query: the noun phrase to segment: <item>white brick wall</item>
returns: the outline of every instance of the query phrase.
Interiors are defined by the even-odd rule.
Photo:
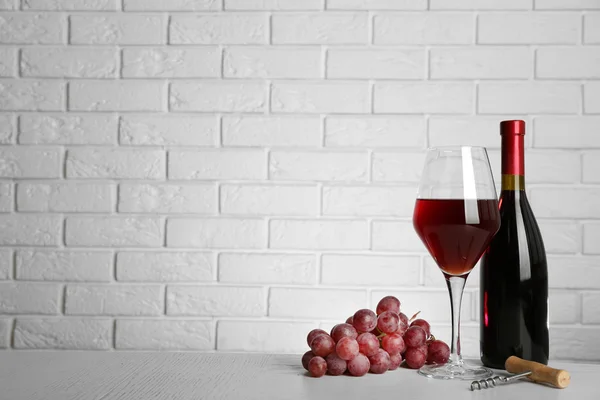
[[[450,340],[449,307],[443,278],[415,233],[410,219],[426,147],[463,144],[488,146],[493,170],[499,174],[498,120],[517,117],[528,121],[526,168],[529,194],[549,254],[552,357],[599,361],[596,339],[600,331],[600,139],[600,1],[596,0],[53,0],[0,0],[0,348],[41,349],[256,351],[295,353],[305,350],[304,335],[314,327],[328,328],[388,294],[398,295],[407,314],[421,310],[442,339]],[[478,357],[478,267],[470,276],[463,301],[463,349],[469,356]]]

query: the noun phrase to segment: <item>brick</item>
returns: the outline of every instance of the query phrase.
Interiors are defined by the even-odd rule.
[[[167,289],[167,315],[174,316],[184,315],[195,316],[261,316],[265,315],[265,296],[263,292],[263,288],[255,287],[202,286],[180,286],[170,285]]]
[[[18,147],[10,147],[0,148],[0,160],[2,160],[2,164],[0,164],[0,177],[11,178],[56,178],[61,176],[61,167],[60,163],[61,153],[59,149],[53,148],[36,148],[20,146]]]
[[[595,183],[600,182],[600,177],[597,172],[600,170],[600,152],[587,152],[583,154],[583,182],[590,183]]]
[[[107,282],[112,279],[113,267],[113,256],[111,252],[89,251],[83,251],[79,252],[62,250],[56,251],[36,250],[19,250],[16,254],[16,279],[21,280],[66,281],[73,282],[77,281],[98,282]]]
[[[392,147],[413,148],[423,148],[425,144],[426,132],[426,121],[421,117],[367,116],[332,116],[325,119],[325,147],[379,147],[388,148]]]
[[[172,15],[169,32],[169,39],[171,44],[215,44],[219,45],[236,44],[268,44],[268,38],[269,25],[266,13],[254,13],[250,14],[244,13],[223,13],[211,15],[206,14],[202,15]]]
[[[161,111],[163,102],[165,95],[165,84],[160,81],[124,81],[117,80],[104,82],[98,81],[74,81],[69,84],[69,110],[80,111]]]
[[[0,182],[0,212],[9,212],[13,210],[13,204],[15,203],[14,186],[10,183]]]
[[[585,324],[595,324],[600,323],[600,293],[582,293],[582,322]]]
[[[267,239],[267,231],[264,221],[253,219],[211,218],[203,219],[184,219],[170,218],[167,223],[167,247],[217,248],[241,248],[252,249],[265,247]]]
[[[19,9],[19,5],[17,1],[17,0],[0,0],[0,10],[17,10]],[[0,338],[2,338],[1,334]]]
[[[550,359],[578,360],[583,361],[592,361],[600,358],[600,348],[596,345],[600,329],[596,326],[586,327],[576,326],[574,327],[552,327],[550,330]]]
[[[537,50],[536,59],[536,77],[539,78],[573,79],[577,78],[586,79],[600,78],[600,48],[587,47],[571,47],[541,48]]]
[[[600,44],[600,13],[590,13],[584,15],[584,43],[589,44]],[[600,8],[600,5],[597,7]]]
[[[270,78],[274,79],[317,78],[321,77],[321,49],[317,47],[298,47],[294,48],[280,47],[232,47],[224,49],[224,61],[223,72],[225,77],[236,78]]]
[[[600,117],[554,117],[548,116],[546,117],[536,117],[534,121],[534,147],[545,148],[596,148],[600,147],[600,138],[597,134],[597,128],[600,123]]]
[[[23,80],[2,80],[0,83],[0,111],[60,111],[64,109],[65,89],[65,84],[61,82],[51,81]]]
[[[197,48],[174,47],[170,48],[164,47],[154,47],[152,48],[127,48],[123,49],[123,61],[122,76],[134,78],[155,78],[159,77],[168,78],[204,78],[219,77],[221,73],[221,55],[219,49],[215,47]]]
[[[7,12],[0,15],[0,43],[7,44],[59,44],[64,42],[63,39],[67,24],[63,16],[59,14],[45,13],[37,13]]]
[[[119,212],[148,213],[189,213],[209,214],[217,212],[217,188],[213,185],[200,185],[158,184],[121,184],[119,192],[119,197],[118,208]]]
[[[123,350],[138,350],[142,349],[149,350],[213,350],[215,338],[213,323],[209,321],[181,320],[170,320],[116,320],[115,343],[116,349]]]
[[[583,252],[586,254],[600,254],[600,248],[598,245],[598,240],[600,237],[600,224],[594,223],[585,223],[583,227],[584,236],[583,245]]]
[[[124,0],[124,10],[127,11],[213,11],[220,10],[221,6],[222,0],[201,0],[197,1],[181,0]]]
[[[226,10],[302,10],[318,10],[322,9],[323,0],[304,0],[300,2],[296,0],[224,0],[225,2],[224,6]]]
[[[22,49],[21,53],[20,66],[21,76],[26,77],[34,77],[57,78],[61,77],[70,78],[116,78],[118,73],[118,66],[117,51],[113,49],[97,49],[54,47],[33,47]]]
[[[169,179],[209,180],[214,179],[232,179],[236,180],[255,179],[264,179],[267,174],[267,162],[265,152],[261,149],[250,149],[246,150],[230,149],[221,149],[217,150],[175,151],[169,151],[169,161],[168,165]]]
[[[0,49],[0,77],[15,77],[17,74],[17,64],[18,50],[15,48],[11,48],[5,47]]]
[[[499,120],[504,119],[515,118],[508,116],[495,117],[477,116],[458,117],[452,116],[434,116],[429,119],[429,146],[458,146],[467,143],[476,146],[499,149],[501,145],[501,140],[499,136]],[[526,120],[526,124],[528,119],[523,117],[518,117]]]
[[[419,49],[395,49],[391,50],[381,49],[372,50],[368,49],[329,49],[327,56],[327,77],[330,79],[342,78],[383,79],[423,79],[426,73],[426,51]]]
[[[222,140],[224,146],[249,147],[316,147],[321,145],[321,122],[318,116],[272,116],[267,117],[253,116],[223,116],[222,123]]]
[[[63,183],[39,184],[34,184],[22,183],[17,186],[17,208],[19,211],[34,212],[110,212],[112,209],[113,198],[116,191],[113,186],[104,184]]]
[[[324,254],[321,261],[321,283],[327,285],[341,285],[377,287],[386,286],[419,286],[420,274],[420,258],[415,256],[394,256],[372,255],[346,255]]]
[[[258,321],[219,321],[218,325],[217,342],[217,350],[225,351],[264,352],[278,354],[299,354],[306,350],[306,342],[305,333],[315,328],[315,325],[309,322],[296,322]]]
[[[6,280],[10,279],[12,274],[13,268],[13,255],[11,251],[5,250],[0,250],[0,280]]]
[[[414,195],[416,191],[416,185],[405,187],[379,187],[369,186],[351,187],[325,186],[323,189],[323,214],[334,216],[379,216],[412,217],[414,206]]]
[[[277,44],[368,44],[368,13],[333,13],[304,13],[276,14],[272,16],[272,43]]]
[[[435,48],[430,50],[430,75],[432,79],[511,79],[525,79],[530,77],[533,63],[532,53],[528,47],[505,47],[495,46],[483,47],[448,48]]]
[[[600,113],[600,82],[586,82],[584,85],[584,113]]]
[[[581,16],[575,13],[529,12],[499,12],[497,13],[487,13],[479,15],[478,26],[478,42],[484,44],[576,44],[580,37],[579,27]],[[510,29],[505,28],[510,25]]]
[[[162,146],[166,145],[185,146],[211,146],[215,143],[218,136],[218,119],[212,116],[195,116],[162,114],[160,115],[122,115],[120,119],[119,128],[119,140],[121,145],[147,146]]]
[[[596,206],[600,200],[600,189],[594,188],[570,188],[566,190],[562,188],[532,188],[530,198],[532,205],[537,217],[558,218],[600,218],[600,210]]]
[[[474,30],[475,19],[472,13],[458,13],[416,12],[414,13],[397,13],[377,14],[374,18],[374,44],[383,44],[428,45],[433,44],[470,44],[474,42]]]
[[[10,347],[10,337],[12,333],[12,329],[13,325],[11,320],[3,317],[0,321],[0,348],[3,349]],[[0,1],[0,7],[3,5]]]
[[[478,112],[485,114],[519,113],[546,114],[550,113],[559,114],[574,114],[580,111],[581,91],[579,83],[565,82],[527,82],[519,83],[515,82],[489,83],[479,83]]]
[[[291,284],[312,285],[316,283],[317,273],[317,264],[315,255],[301,254],[274,254],[270,253],[266,254],[246,253],[221,253],[219,256],[219,281],[229,283],[252,284]]]
[[[449,114],[465,114],[473,112],[474,100],[474,86],[470,83],[376,83],[374,89],[374,113],[387,113],[418,114],[428,113]]]
[[[446,280],[438,265],[429,255],[424,258],[424,285],[427,287],[447,287]],[[468,288],[472,288],[476,289],[480,287],[480,271],[481,267],[478,267],[478,263],[471,271],[468,276],[465,287]]]
[[[9,144],[13,143],[16,136],[16,118],[9,114],[4,115],[0,114],[0,144]]]
[[[66,233],[65,238],[67,246],[123,247],[162,247],[164,242],[164,220],[159,218],[141,217],[66,217]]]
[[[14,336],[14,347],[18,349],[39,349],[106,350],[112,348],[113,321],[109,319],[54,318],[36,319],[19,319],[16,322]]]
[[[65,294],[65,314],[70,315],[133,315],[137,316],[148,315],[159,315],[163,314],[164,306],[164,293],[161,285],[135,285],[112,284],[108,285],[68,285]]]
[[[410,182],[415,183],[419,182],[425,160],[425,154],[422,153],[378,152],[373,153],[372,178],[374,182]]]
[[[581,179],[581,163],[579,154],[571,152],[562,152],[547,150],[542,153],[538,152],[528,152],[525,166],[527,173],[526,181],[537,183],[566,183],[579,182]]]
[[[165,153],[161,150],[144,150],[116,148],[84,148],[80,149],[72,149],[67,152],[66,161],[66,178],[93,179],[160,179],[165,177]]]
[[[0,282],[0,313],[5,314],[59,314],[59,302],[61,286],[56,284],[34,283],[26,283]]]
[[[327,0],[327,9],[340,10],[423,10],[427,9],[427,0]]]
[[[229,112],[261,112],[266,110],[267,104],[267,91],[265,82],[247,82],[217,81],[207,81],[203,82],[174,82],[170,84],[169,103],[170,111]]]
[[[573,222],[553,221],[539,220],[538,224],[541,231],[545,247],[546,253],[577,253],[581,251],[581,246],[582,238],[581,231],[578,225]]]
[[[592,257],[576,256],[570,257],[548,256],[548,265],[549,287],[560,289],[600,289],[600,268],[598,267],[600,259]]]
[[[70,16],[70,44],[127,45],[162,44],[166,42],[166,19],[159,15],[127,14],[118,13],[116,14],[104,14],[100,16],[86,15],[74,15]]]
[[[280,82],[272,84],[271,101],[271,110],[275,113],[309,113],[313,114],[332,113],[369,113],[369,88],[367,82],[330,82],[306,83]]]
[[[412,222],[404,221],[379,221],[375,220],[372,226],[372,250],[390,250],[397,251],[420,252],[425,252],[426,250],[423,244],[414,230]]]
[[[402,303],[402,310],[409,318],[414,312],[421,311],[419,317],[425,319],[430,322],[445,323],[450,324],[450,301],[448,298],[448,290],[444,289],[434,289],[425,291],[414,291],[392,292],[373,291],[371,294],[371,303],[374,307],[384,296],[396,296]],[[472,314],[471,309],[473,303],[471,298],[472,292],[465,291],[462,298],[461,317],[461,322],[468,322],[471,318]]]
[[[532,9],[532,0],[430,0],[430,10],[471,10],[475,11],[480,10],[507,10]]]
[[[600,4],[595,0],[570,0],[569,2],[565,2],[561,0],[535,0],[535,9],[570,9],[574,10],[589,9],[600,9]]]
[[[270,155],[270,178],[274,180],[322,181],[342,181],[349,182],[353,181],[362,182],[366,181],[368,174],[368,158],[366,153],[362,152],[343,152],[335,153],[331,152],[281,151],[272,151]]]
[[[367,222],[362,220],[302,220],[274,219],[270,221],[270,228],[269,247],[276,249],[299,249],[322,250],[355,250],[366,249],[369,247],[368,228]]]
[[[80,0],[72,1],[74,0],[67,1],[45,0],[23,0],[22,3],[23,10],[37,10],[60,11],[117,11],[116,0]]]
[[[579,314],[580,316],[579,308],[580,302],[578,293],[567,292],[563,291],[550,291],[549,296],[549,316],[551,324],[570,324],[579,322]]]
[[[35,114],[24,114],[19,117],[19,144],[28,144],[95,145],[105,145],[114,144],[116,140],[118,125],[118,121],[116,115],[105,114],[83,115]]]
[[[216,267],[214,266],[213,258],[210,253],[196,252],[148,252],[118,252],[116,260],[116,277],[118,281],[157,282],[213,281],[213,271]]]
[[[322,319],[328,318],[342,321],[359,309],[366,308],[367,302],[367,294],[365,290],[345,290],[325,289],[321,288],[317,289],[291,288],[271,288],[269,299],[269,317],[315,318]]]
[[[58,245],[61,235],[61,230],[62,218],[55,216],[39,216],[15,214],[0,214],[0,245],[15,245],[54,246]]]
[[[220,195],[220,214],[248,215],[296,215],[300,216],[304,215],[315,216],[319,214],[320,196],[319,190],[317,186],[297,186],[237,185],[222,185]]]

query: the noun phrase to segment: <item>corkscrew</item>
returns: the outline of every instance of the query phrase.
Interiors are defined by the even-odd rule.
[[[506,371],[515,374],[508,377],[496,376],[486,379],[473,381],[470,387],[471,391],[492,388],[500,384],[505,384],[525,377],[534,382],[548,384],[557,388],[566,388],[570,382],[570,375],[567,371],[555,369],[536,362],[523,360],[515,356],[511,356],[506,360],[505,367]]]

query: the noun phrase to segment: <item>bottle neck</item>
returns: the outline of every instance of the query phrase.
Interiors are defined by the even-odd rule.
[[[524,167],[524,135],[518,134],[507,134],[502,134],[502,191],[520,191],[525,190]]]

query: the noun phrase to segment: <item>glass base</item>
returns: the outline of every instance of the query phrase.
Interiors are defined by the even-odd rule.
[[[492,376],[493,372],[489,369],[481,366],[472,366],[468,365],[463,362],[459,363],[450,363],[440,365],[427,365],[419,369],[418,373],[429,378],[449,380],[447,379],[468,380],[470,381],[475,380],[485,379]]]

